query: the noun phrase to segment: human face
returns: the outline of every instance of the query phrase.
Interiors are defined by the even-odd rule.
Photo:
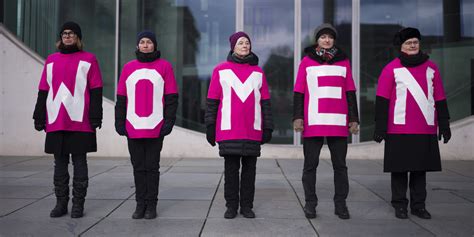
[[[319,46],[325,49],[329,49],[333,47],[334,45],[334,39],[332,35],[328,34],[324,34],[320,36],[317,41],[318,45]]]
[[[406,54],[411,55],[415,55],[419,53],[420,43],[419,39],[417,38],[411,38],[407,40],[401,45],[401,51]]]
[[[251,49],[250,41],[245,37],[240,37],[237,41],[235,46],[234,49],[234,53],[238,56],[243,58],[244,57],[250,54],[250,47]]]
[[[145,37],[141,39],[140,39],[138,47],[139,51],[143,53],[150,53],[154,51],[155,47],[151,39]]]
[[[78,36],[77,38],[77,36],[73,31],[65,29],[61,34],[62,43],[67,46],[74,45],[77,43]]]

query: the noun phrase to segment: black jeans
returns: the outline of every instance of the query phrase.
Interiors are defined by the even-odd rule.
[[[425,203],[427,194],[426,189],[426,171],[414,171],[410,173],[408,181],[408,172],[391,172],[391,178],[392,200],[391,202],[393,207],[398,208],[407,208],[409,202],[406,197],[407,187],[409,182],[410,194],[410,209],[418,209],[425,208]]]
[[[87,156],[85,152],[81,154],[71,154],[73,166],[74,174],[74,179],[84,180],[88,179],[88,175]],[[69,177],[68,167],[69,161],[69,154],[54,154],[54,177],[65,177],[65,176]]]
[[[131,157],[131,162],[133,167],[135,187],[136,187],[136,200],[138,203],[151,202],[156,202],[158,199],[158,194],[160,174],[160,154],[163,143],[163,137],[159,138],[128,139],[128,146]]]
[[[346,199],[348,195],[349,189],[346,161],[347,147],[347,137],[326,137],[330,151],[334,174],[335,195],[333,199],[336,207],[342,207],[346,205]],[[302,179],[303,186],[305,194],[305,200],[307,204],[317,206],[318,200],[316,193],[316,172],[319,162],[320,151],[324,143],[324,137],[312,137],[308,138],[304,138],[303,146],[304,154],[304,165]]]
[[[240,207],[246,207],[253,208],[253,203],[255,191],[255,185],[256,167],[257,157],[251,156],[224,156],[225,162],[225,172],[224,195],[226,202],[226,207],[231,207],[237,209],[240,201]],[[242,163],[242,170],[240,179],[239,183],[239,171],[241,161]],[[240,200],[239,197],[239,190],[240,192]]]

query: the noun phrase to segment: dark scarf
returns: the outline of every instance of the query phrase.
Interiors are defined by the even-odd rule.
[[[77,52],[79,52],[80,51],[77,46],[78,45],[64,45],[60,48],[59,52],[63,54],[71,54]]]
[[[233,51],[230,51],[227,57],[227,61],[242,64],[247,64],[247,63],[251,65],[258,65],[258,61],[259,61],[258,57],[252,52],[248,55],[243,58],[241,58],[234,54]]]
[[[319,47],[316,47],[316,45],[313,45],[306,48],[305,48],[304,52],[305,52],[307,56],[321,64],[325,63],[332,64],[339,61],[346,60],[347,56],[343,51],[336,46],[330,49],[323,49]]]
[[[429,58],[429,56],[420,50],[418,54],[414,55],[409,55],[405,53],[401,52],[400,51],[399,57],[401,64],[405,67],[415,67],[422,64],[428,60]]]
[[[152,53],[144,53],[140,52],[138,49],[135,51],[136,57],[138,61],[143,63],[152,62],[160,58],[161,54],[161,53],[159,50],[151,52]]]

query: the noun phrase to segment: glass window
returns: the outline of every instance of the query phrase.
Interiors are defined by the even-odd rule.
[[[18,36],[18,38],[44,58],[56,51],[55,44],[58,39],[58,31],[61,25],[67,21],[73,21],[79,24],[82,31],[84,46],[84,50],[88,51],[96,55],[101,69],[104,85],[104,96],[112,100],[114,96],[114,69],[115,35],[115,0],[70,0],[66,1],[54,0],[33,1],[23,0],[12,1],[4,1],[5,10],[4,21],[7,28]]]
[[[244,30],[251,36],[252,50],[259,58],[259,65],[264,70],[269,86],[271,96],[273,115],[275,126],[272,143],[284,143],[289,144],[293,143],[292,116],[293,107],[292,103],[293,99],[293,92],[292,94],[294,71],[293,73],[294,23],[294,5],[293,1],[281,0],[246,0],[244,8]]]
[[[136,34],[145,29],[156,32],[158,48],[163,58],[171,62],[179,86],[180,100],[177,116],[177,125],[183,127],[203,132],[205,131],[204,116],[206,105],[207,92],[213,68],[220,62],[225,60],[229,51],[228,37],[235,31],[235,1],[205,0],[194,1],[188,0],[178,0],[174,1],[166,0],[143,0],[139,1],[131,0],[121,0],[120,47],[120,67],[129,61],[135,58],[136,40]]]
[[[375,94],[378,77],[384,66],[398,55],[398,50],[394,49],[392,42],[394,34],[403,27],[409,26],[419,28],[422,35],[421,47],[439,67],[444,85],[452,121],[465,117],[473,113],[473,99],[472,90],[473,86],[472,75],[474,56],[473,20],[474,9],[472,1],[450,0],[397,0],[383,3],[375,0],[367,0],[361,2],[360,62],[361,66],[361,112],[362,116],[361,141],[371,140],[374,128],[374,110]]]

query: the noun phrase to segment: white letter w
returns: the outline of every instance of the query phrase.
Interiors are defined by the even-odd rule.
[[[85,91],[87,84],[87,75],[91,65],[90,63],[84,61],[80,61],[77,70],[75,81],[74,92],[74,97],[64,83],[61,83],[56,93],[56,96],[53,95],[53,86],[52,81],[53,73],[53,63],[47,64],[47,81],[51,90],[48,94],[47,101],[48,123],[51,124],[55,122],[58,116],[61,104],[63,104],[72,121],[82,122],[83,118],[84,108],[84,97]]]

